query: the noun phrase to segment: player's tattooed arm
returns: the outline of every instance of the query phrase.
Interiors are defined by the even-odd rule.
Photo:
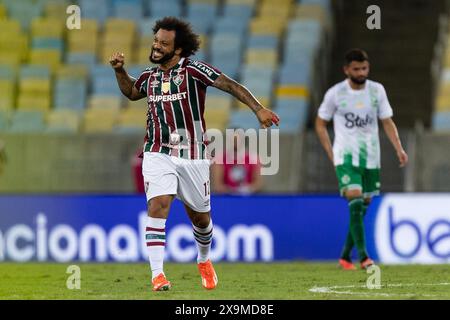
[[[261,104],[246,87],[240,84],[234,80],[223,74],[222,74],[214,81],[213,86],[232,95],[245,104],[256,114],[260,110],[265,108]]]
[[[112,67],[113,67],[118,85],[122,93],[130,100],[137,100],[141,99],[145,97],[145,95],[141,93],[135,88],[134,84],[136,81],[136,79],[128,75],[128,74],[124,68],[125,61],[124,60],[124,55],[121,53],[116,53],[110,57],[110,63]]]
[[[280,121],[278,115],[262,106],[261,104],[246,87],[240,84],[234,80],[223,74],[222,74],[214,81],[213,86],[221,90],[229,93],[245,104],[254,112],[258,119],[260,123],[262,128],[268,128],[275,124],[278,126]]]

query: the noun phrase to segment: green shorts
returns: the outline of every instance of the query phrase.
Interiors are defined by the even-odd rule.
[[[338,179],[340,192],[343,196],[345,191],[350,190],[361,190],[365,198],[372,197],[380,194],[380,169],[369,169],[345,165],[336,166],[336,174]]]

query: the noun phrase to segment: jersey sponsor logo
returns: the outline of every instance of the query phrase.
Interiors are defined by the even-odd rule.
[[[181,100],[186,99],[187,95],[187,93],[185,92],[180,92],[182,93],[178,93],[169,95],[150,95],[148,98],[148,102],[169,102]]]
[[[197,61],[192,61],[192,63],[191,64],[201,71],[205,73],[211,78],[214,72],[212,69],[201,63]]]
[[[362,118],[358,115],[357,115],[351,112],[349,112],[344,115],[344,116],[346,120],[345,126],[350,129],[351,129],[355,127],[361,128],[365,128],[366,126],[371,125],[374,121],[374,119],[368,115],[367,114],[365,118]]]
[[[159,87],[157,86],[161,83],[159,82],[161,81],[155,80],[150,83],[152,85],[149,87],[154,88]]]

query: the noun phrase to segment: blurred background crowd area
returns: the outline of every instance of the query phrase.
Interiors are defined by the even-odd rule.
[[[279,193],[337,193],[337,183],[333,170],[312,129],[313,121],[324,93],[331,85],[344,79],[342,71],[343,57],[348,48],[359,47],[368,51],[371,62],[371,78],[384,84],[393,108],[402,139],[411,158],[411,164],[405,169],[399,170],[394,151],[382,133],[382,190],[387,191],[449,191],[450,185],[450,49],[447,45],[449,36],[448,3],[443,0],[404,0],[394,1],[336,0],[47,0],[0,0],[0,138],[3,151],[0,193],[36,192],[41,193],[124,193],[136,191],[133,175],[136,150],[142,146],[146,120],[146,100],[130,102],[121,95],[108,60],[113,52],[119,51],[125,54],[127,72],[136,78],[150,64],[148,58],[153,37],[152,27],[157,19],[168,15],[186,18],[200,36],[201,48],[193,58],[208,62],[249,88],[265,106],[277,112],[281,119],[279,151],[280,166],[278,174],[264,177],[262,192]],[[208,128],[259,128],[254,114],[234,98],[214,88],[208,88],[205,117]],[[73,3],[81,8],[81,30],[68,30],[66,21],[71,14],[65,11]],[[381,30],[369,30],[366,23],[371,14],[366,9],[374,4],[381,8]]]

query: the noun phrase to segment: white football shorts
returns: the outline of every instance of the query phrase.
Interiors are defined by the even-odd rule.
[[[210,211],[210,159],[202,159],[194,160],[179,158],[156,152],[144,152],[144,156],[142,166],[142,172],[144,180],[147,202],[154,197],[162,195],[174,195],[189,207],[195,211],[200,212],[206,212]]]

